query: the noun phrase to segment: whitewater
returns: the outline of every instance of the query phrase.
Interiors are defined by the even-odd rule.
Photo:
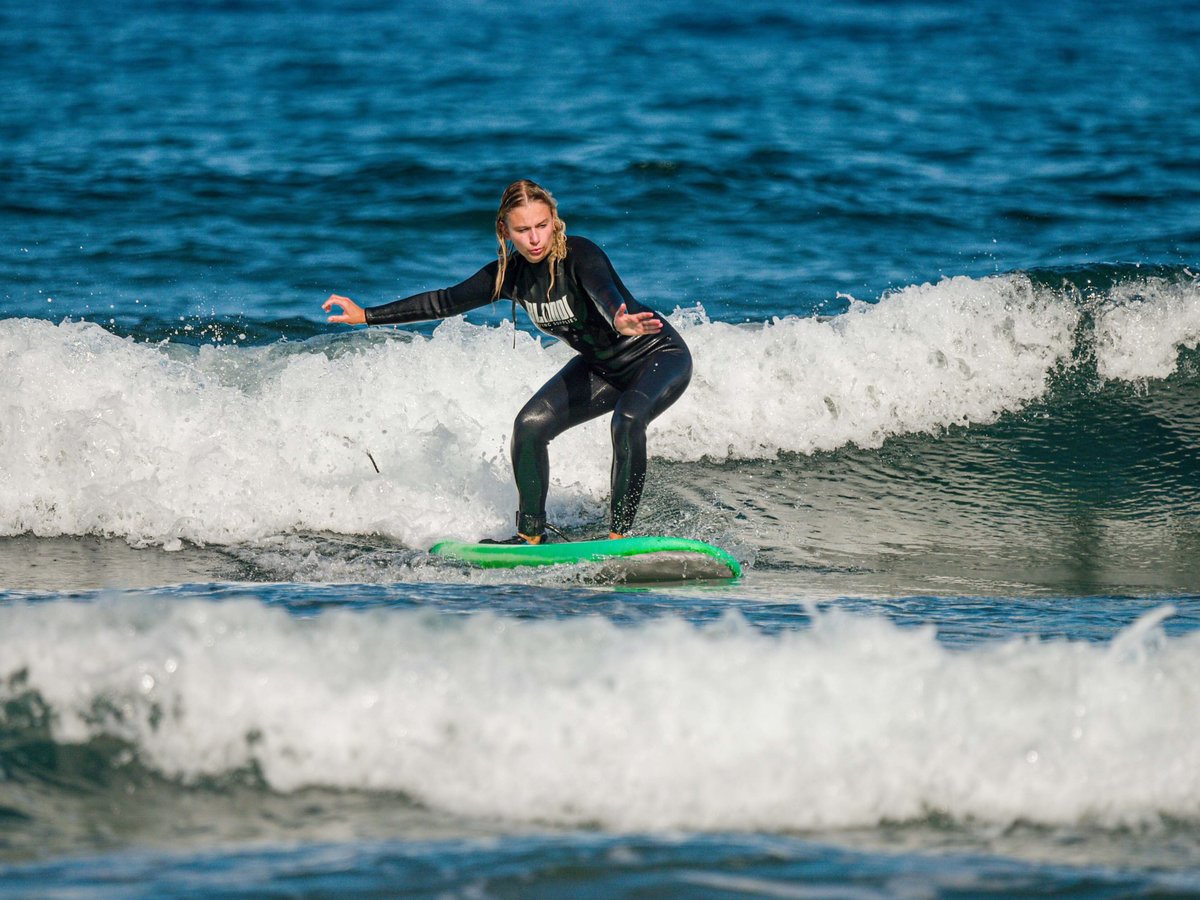
[[[0,319],[0,361],[11,383],[0,410],[0,437],[10,463],[0,474],[0,535],[111,535],[136,545],[233,544],[301,530],[386,535],[407,546],[422,547],[441,537],[471,537],[504,531],[515,506],[507,449],[515,407],[568,359],[569,350],[521,331],[514,347],[512,325],[474,325],[459,318],[440,324],[429,336],[387,328],[257,345],[139,340],[81,320]],[[976,279],[959,276],[896,291],[876,303],[853,302],[844,314],[826,317],[779,316],[761,323],[712,322],[699,306],[669,316],[694,352],[697,373],[687,394],[651,426],[651,456],[675,463],[772,458],[782,453],[816,454],[844,447],[878,448],[891,438],[986,425],[1046,398],[1054,382],[1087,365],[1097,379],[1138,385],[1172,376],[1181,353],[1200,342],[1196,281],[1147,279],[1091,299],[1017,274]],[[552,444],[551,520],[568,525],[599,519],[607,487],[608,438],[603,420],[571,431]]]
[[[314,787],[401,794],[416,803],[460,815],[630,831],[839,829],[942,816],[965,822],[1140,827],[1168,817],[1194,822],[1200,807],[1200,755],[1194,712],[1200,699],[1200,640],[1195,633],[1167,638],[1160,625],[1175,609],[1155,608],[1107,642],[1019,638],[965,649],[944,646],[932,627],[902,628],[880,618],[811,610],[812,624],[806,631],[765,634],[734,611],[704,626],[674,616],[622,626],[598,616],[530,622],[489,613],[451,622],[428,611],[326,611],[303,619],[243,596],[218,605],[187,599],[100,598],[96,603],[0,607],[0,653],[7,681],[0,694],[12,717],[21,708],[59,745],[89,745],[109,739],[128,749],[118,766],[140,766],[186,785],[245,773],[271,791],[288,793]]]

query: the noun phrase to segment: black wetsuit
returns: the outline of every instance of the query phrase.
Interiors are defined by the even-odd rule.
[[[646,476],[646,426],[680,397],[690,381],[692,365],[687,345],[667,321],[656,335],[624,336],[613,329],[612,320],[623,303],[629,313],[648,312],[625,288],[604,251],[586,238],[569,236],[567,257],[559,262],[552,296],[548,296],[550,266],[545,262],[534,264],[515,253],[509,257],[501,297],[520,303],[540,330],[567,343],[579,353],[526,403],[516,418],[512,441],[512,463],[520,497],[516,530],[531,536],[545,531],[545,504],[549,476],[548,443],[568,428],[612,411],[613,464],[612,469],[611,531],[625,534],[634,520]],[[450,288],[426,292],[366,310],[366,324],[398,324],[453,316],[492,302],[498,264],[495,260],[464,281]]]

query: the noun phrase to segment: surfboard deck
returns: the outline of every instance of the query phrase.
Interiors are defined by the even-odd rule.
[[[730,579],[740,577],[742,569],[736,558],[723,549],[699,540],[664,536],[640,536],[617,539],[524,545],[490,544],[443,541],[431,547],[430,554],[485,568],[587,564],[597,564],[596,576],[604,580],[631,581],[669,581]]]

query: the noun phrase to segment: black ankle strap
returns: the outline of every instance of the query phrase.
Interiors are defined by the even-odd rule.
[[[534,536],[542,535],[546,530],[546,518],[544,514],[538,515],[533,515],[522,513],[518,511],[516,518],[516,529],[519,534]]]

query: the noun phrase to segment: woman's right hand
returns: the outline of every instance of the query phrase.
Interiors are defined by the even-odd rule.
[[[323,304],[323,310],[329,314],[335,305],[343,311],[339,314],[329,315],[327,321],[331,323],[340,323],[352,325],[367,324],[364,309],[347,297],[332,294]]]

